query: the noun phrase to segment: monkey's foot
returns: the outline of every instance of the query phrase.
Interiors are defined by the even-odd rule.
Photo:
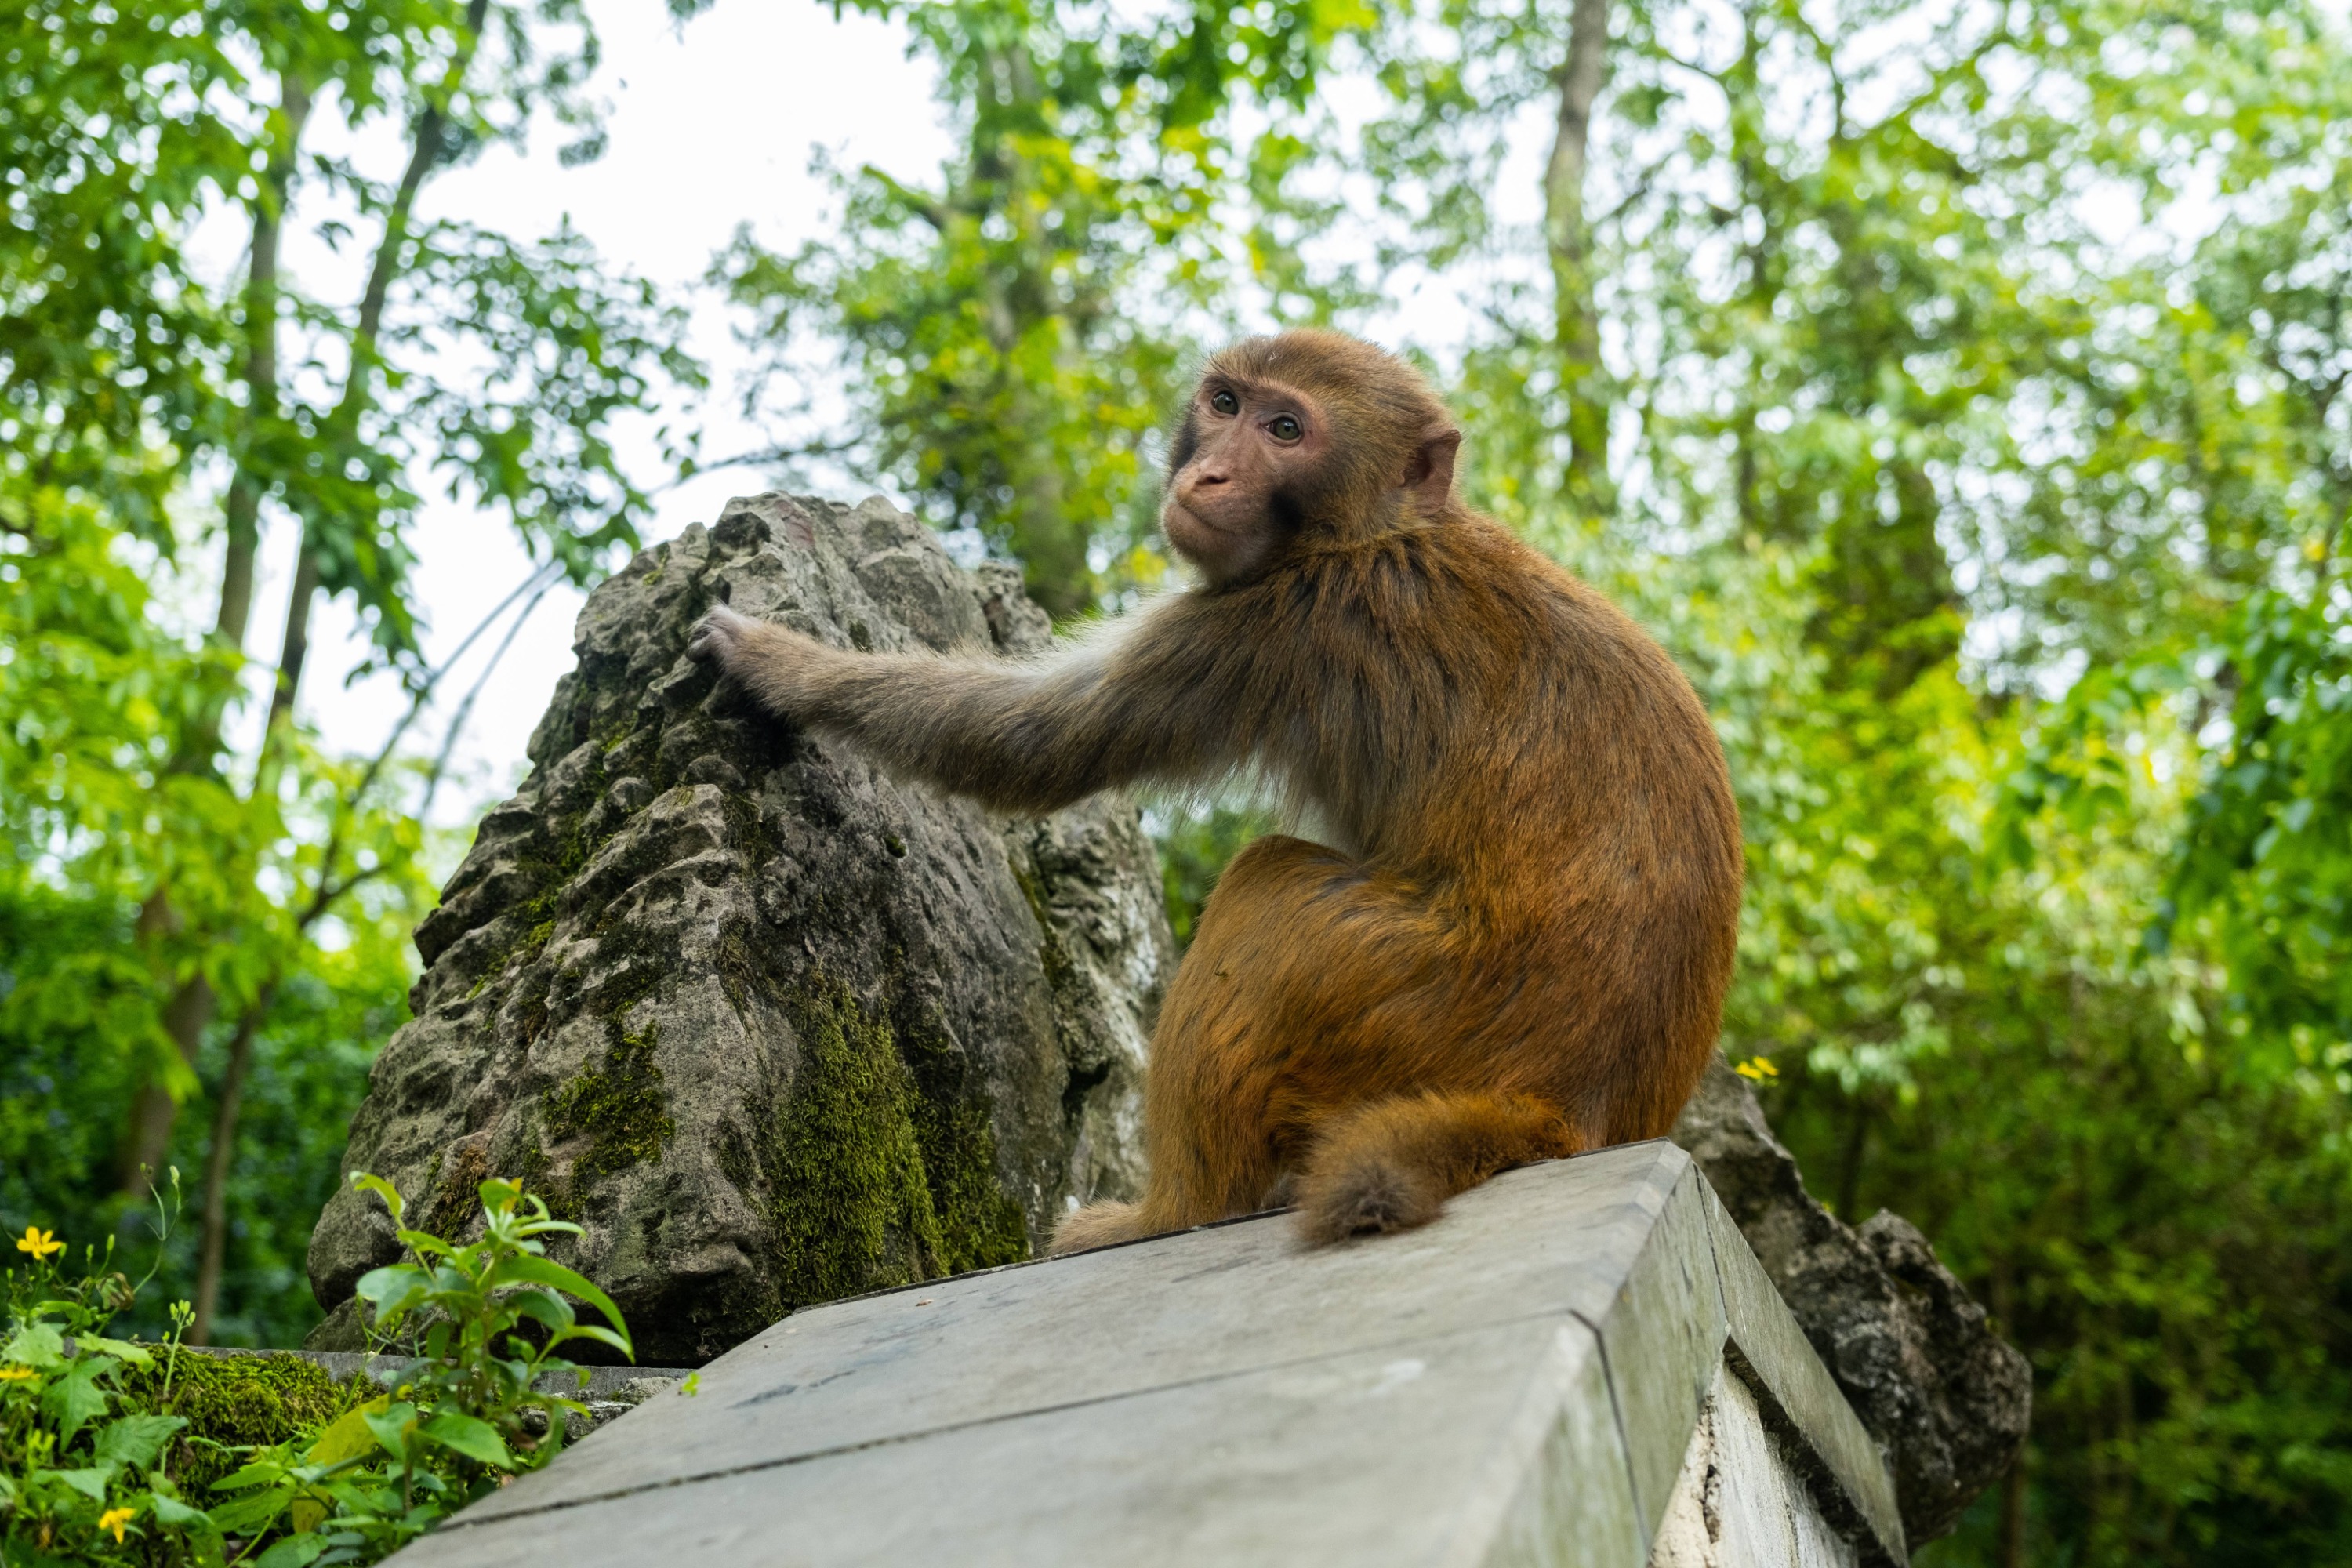
[[[1061,1256],[1132,1240],[1149,1233],[1141,1222],[1139,1205],[1101,1200],[1064,1216],[1056,1226],[1047,1255]]]

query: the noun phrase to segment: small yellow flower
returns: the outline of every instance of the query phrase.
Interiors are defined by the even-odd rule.
[[[33,1256],[37,1261],[44,1259],[51,1254],[64,1250],[65,1244],[56,1239],[54,1233],[41,1230],[37,1226],[28,1226],[25,1235],[15,1242],[16,1249]]]
[[[134,1510],[125,1507],[107,1510],[100,1518],[98,1527],[100,1531],[110,1531],[119,1545],[124,1543],[125,1525],[134,1517]]]
[[[37,1379],[39,1374],[34,1368],[13,1365],[0,1368],[0,1382],[26,1382]]]
[[[1778,1069],[1769,1058],[1759,1056],[1735,1066],[1734,1071],[1751,1081],[1759,1083],[1779,1077]]]

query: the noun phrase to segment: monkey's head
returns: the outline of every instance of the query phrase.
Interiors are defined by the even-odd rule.
[[[1300,331],[1245,341],[1215,356],[1202,372],[1172,444],[1162,524],[1171,545],[1218,585],[1256,577],[1298,547],[1352,542],[1441,517],[1449,509],[1459,430],[1423,377],[1406,363],[1374,346],[1333,331]]]

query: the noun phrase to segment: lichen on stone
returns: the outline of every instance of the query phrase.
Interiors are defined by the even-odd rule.
[[[655,1058],[655,1035],[650,1027],[642,1036],[621,1031],[601,1062],[546,1096],[547,1130],[559,1140],[585,1135],[588,1146],[572,1163],[571,1185],[574,1193],[611,1173],[657,1159],[677,1131],[661,1070]]]
[[[947,1252],[913,1116],[914,1087],[887,1024],[866,1016],[845,989],[820,980],[794,1014],[803,1053],[798,1072],[773,1133],[771,1189],[777,1283],[787,1303],[798,1305],[925,1279],[946,1272]]]
[[[987,1102],[968,1090],[943,1042],[917,1034],[908,1041],[885,1018],[868,1013],[845,985],[819,973],[792,1012],[802,1047],[799,1068],[773,1130],[769,1151],[776,1281],[785,1303],[794,1306],[1019,1259],[1028,1252],[1023,1209],[1002,1191]]]

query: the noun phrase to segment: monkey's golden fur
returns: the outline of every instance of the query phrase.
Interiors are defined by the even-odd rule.
[[[719,611],[696,640],[774,711],[852,739],[888,766],[1012,812],[1045,812],[1128,780],[1200,782],[1253,763],[1280,780],[1329,841],[1263,837],[1232,862],[1209,901],[1157,1025],[1146,1083],[1147,1190],[1139,1204],[1096,1204],[1064,1221],[1055,1250],[1073,1250],[1252,1211],[1286,1187],[1316,1241],[1425,1222],[1449,1196],[1514,1163],[1665,1133],[1712,1051],[1733,958],[1742,864],[1739,826],[1720,749],[1693,689],[1663,651],[1612,604],[1451,495],[1452,421],[1416,373],[1382,351],[1330,333],[1245,342],[1212,362],[1176,447],[1169,532],[1237,545],[1234,574],[1159,601],[1108,640],[1039,665],[853,654]],[[1313,438],[1284,440],[1261,410],[1296,407]]]

